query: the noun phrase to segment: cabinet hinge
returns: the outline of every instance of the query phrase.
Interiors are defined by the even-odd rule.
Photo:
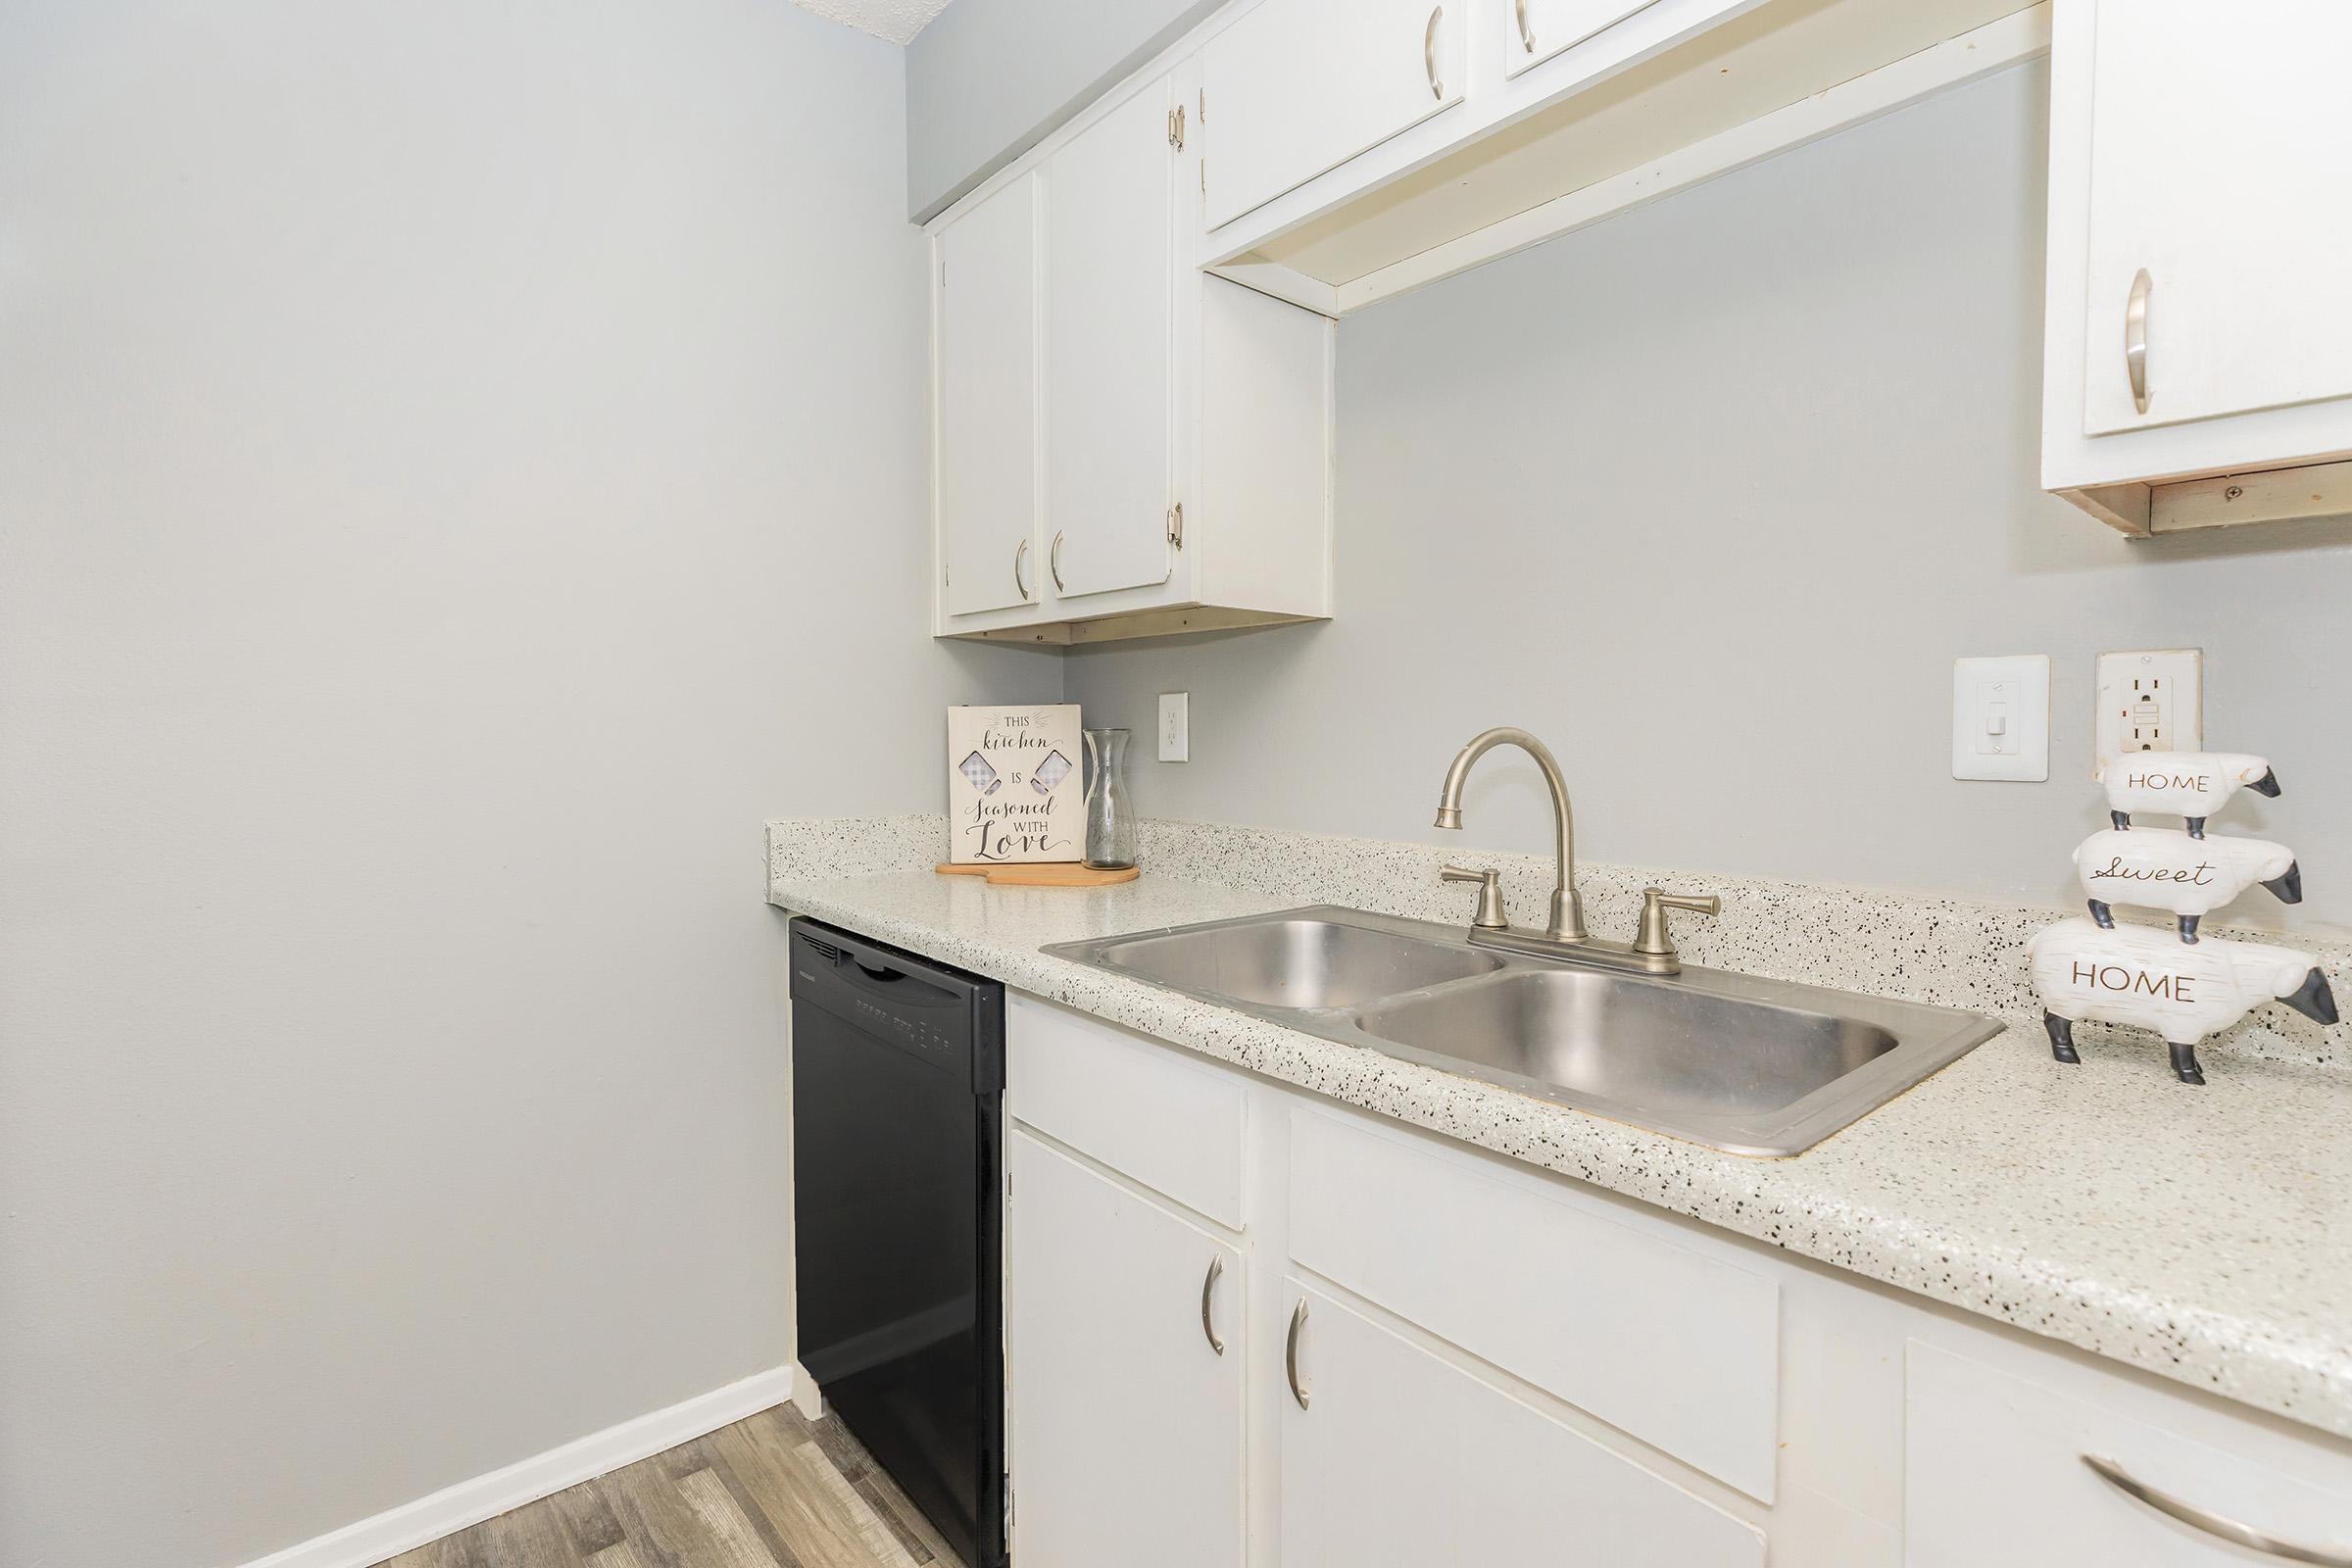
[[[1184,543],[1184,511],[1182,503],[1178,502],[1170,508],[1167,514],[1168,540],[1175,549],[1182,550]]]
[[[1186,106],[1178,105],[1168,115],[1168,140],[1171,147],[1181,151],[1185,143]]]

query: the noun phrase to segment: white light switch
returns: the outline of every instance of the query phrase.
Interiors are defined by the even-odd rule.
[[[1954,778],[2017,781],[2045,781],[2048,777],[2049,658],[2037,655],[1956,660],[1954,664],[1952,698],[1952,770]]]
[[[1189,692],[1160,694],[1159,703],[1157,757],[1160,761],[1189,761]]]

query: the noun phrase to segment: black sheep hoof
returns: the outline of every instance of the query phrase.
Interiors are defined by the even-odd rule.
[[[2170,1047],[2174,1070],[2181,1083],[2194,1086],[2202,1086],[2206,1082],[2194,1054],[2194,1046],[2177,1044]]]
[[[2087,902],[2089,911],[2095,923],[2102,929],[2113,929],[2115,924],[2110,905],[2103,901],[2093,899]]]
[[[2045,1010],[2044,1021],[2049,1038],[2054,1058],[2061,1063],[2079,1064],[2080,1060],[2072,1036],[2072,1021]]]
[[[2179,931],[2181,942],[2195,945],[2199,940],[2197,933],[2201,916],[2195,915],[2180,915],[2179,919]]]
[[[2184,823],[2187,833],[2192,839],[2201,840],[2205,837],[2205,826],[2207,818],[2199,816],[2184,817]]]
[[[2121,810],[2111,810],[2110,814],[2112,827],[2118,830],[2129,830],[2132,826],[2132,821],[2129,814]]]

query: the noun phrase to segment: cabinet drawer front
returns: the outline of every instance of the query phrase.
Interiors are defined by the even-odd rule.
[[[1202,55],[1206,222],[1217,227],[1328,172],[1462,99],[1462,40],[1473,0],[1267,0],[1211,40]]]
[[[2071,1568],[2242,1568],[2271,1558],[2176,1521],[2127,1495],[2083,1463],[2086,1454],[2108,1459],[2140,1482],[2191,1506],[2308,1547],[2328,1547],[2352,1560],[2352,1456],[2315,1483],[2000,1369],[1914,1341],[1906,1352],[1905,1523],[1906,1568],[1979,1568],[1998,1562],[2066,1563]]]
[[[1305,1298],[1308,1310],[1298,1337],[1299,1381],[1310,1398],[1305,1409],[1287,1397],[1282,1410],[1282,1560],[1287,1568],[1480,1568],[1508,1564],[1589,1565],[1592,1568],[1760,1568],[1765,1556],[1761,1534],[1588,1438],[1324,1297],[1292,1284],[1285,1299]]]
[[[1400,1316],[1757,1498],[1773,1500],[1777,1455],[1779,1295],[1775,1280],[1634,1226],[1542,1177],[1508,1178],[1463,1156],[1303,1109],[1292,1118],[1290,1244],[1294,1259]]]
[[[1199,1213],[1236,1230],[1243,1226],[1245,1082],[1239,1075],[1183,1056],[1178,1048],[1161,1045],[1017,994],[1007,1000],[1006,1113]]]

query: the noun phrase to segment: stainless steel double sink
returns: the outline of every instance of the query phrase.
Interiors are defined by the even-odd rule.
[[[1051,946],[1044,952],[1137,979],[1343,1044],[1360,1046],[1734,1152],[1769,1156],[1799,1154],[2000,1032],[2001,1024],[1978,1014],[1693,967],[1663,977],[1609,972],[1470,946],[1463,934],[1446,927],[1327,905],[1203,924]]]

